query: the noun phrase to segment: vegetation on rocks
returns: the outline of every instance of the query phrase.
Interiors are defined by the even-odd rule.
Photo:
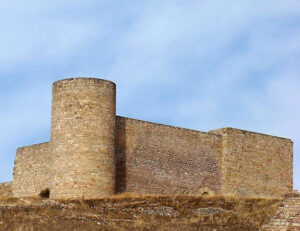
[[[228,230],[232,231],[237,230],[258,230],[265,218],[275,213],[280,203],[280,199],[270,198],[256,198],[228,196],[205,196],[189,195],[167,196],[143,195],[136,195],[124,194],[96,200],[54,200],[34,198],[18,198],[6,197],[0,198],[0,230],[16,230],[41,231],[45,230],[49,231],[54,230]]]

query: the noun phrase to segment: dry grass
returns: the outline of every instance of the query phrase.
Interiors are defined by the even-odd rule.
[[[150,195],[122,194],[96,200],[44,200],[36,198],[14,198],[8,197],[0,198],[0,230],[27,230],[31,231],[56,230],[228,230],[232,231],[237,230],[258,230],[265,218],[275,213],[282,199],[270,198],[238,197],[233,195],[214,196],[184,195],[169,196]]]

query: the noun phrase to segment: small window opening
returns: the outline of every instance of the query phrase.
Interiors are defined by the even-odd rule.
[[[50,196],[50,191],[47,187],[47,189],[41,191],[39,195],[39,197],[44,198],[49,198]]]

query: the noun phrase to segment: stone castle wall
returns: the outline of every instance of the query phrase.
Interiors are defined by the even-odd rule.
[[[300,229],[300,193],[295,193],[297,194],[286,195],[276,213],[274,216],[268,218],[262,226],[261,230],[264,231],[299,231]]]
[[[225,128],[212,131],[211,132],[222,135],[222,193],[233,193],[239,195],[282,195],[289,192],[293,189],[293,145],[292,140],[252,132],[230,128]]]
[[[51,138],[53,160],[52,173],[51,198],[83,198],[90,199],[113,194],[115,189],[115,168],[114,164],[115,146],[115,129],[116,91],[115,84],[109,81],[89,78],[76,78],[55,82],[53,86]]]
[[[0,183],[0,198],[3,197],[11,197],[12,195],[12,182],[6,182],[4,183]]]
[[[38,195],[43,190],[50,187],[50,177],[51,155],[50,142],[35,145],[23,147],[18,149],[15,160],[13,187],[14,196],[19,197],[33,197]]]
[[[142,193],[149,193],[172,194],[188,192],[199,192],[206,189],[216,192],[220,192],[221,184],[220,166],[221,156],[221,136],[207,133],[158,124],[122,117],[117,117],[117,160],[116,164],[117,182],[117,191],[135,192]]]
[[[104,80],[89,78],[76,78],[55,82],[53,87],[51,136],[51,142],[19,148],[16,155],[13,185],[13,192],[15,196],[38,196],[42,190],[50,189],[50,198],[58,199],[63,198],[81,198],[92,199],[121,192],[171,194],[190,192],[199,193],[205,192],[224,193],[233,193],[239,195],[281,195],[289,192],[293,186],[293,157],[292,142],[288,139],[281,138],[229,128],[215,130],[208,133],[169,126],[116,116],[116,88],[114,83]]]

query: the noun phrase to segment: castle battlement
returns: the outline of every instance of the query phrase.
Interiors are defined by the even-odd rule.
[[[224,128],[207,132],[203,132],[137,120],[116,115],[116,85],[110,81],[92,78],[74,78],[57,81],[53,84],[52,103],[51,141],[45,143],[23,147],[17,150],[12,186],[14,197],[37,196],[46,194],[55,199],[79,198],[94,199],[117,193],[126,192],[156,194],[174,194],[190,192],[195,193],[233,193],[239,195],[282,195],[289,192],[293,189],[293,144],[291,140],[283,138],[231,128]]]

